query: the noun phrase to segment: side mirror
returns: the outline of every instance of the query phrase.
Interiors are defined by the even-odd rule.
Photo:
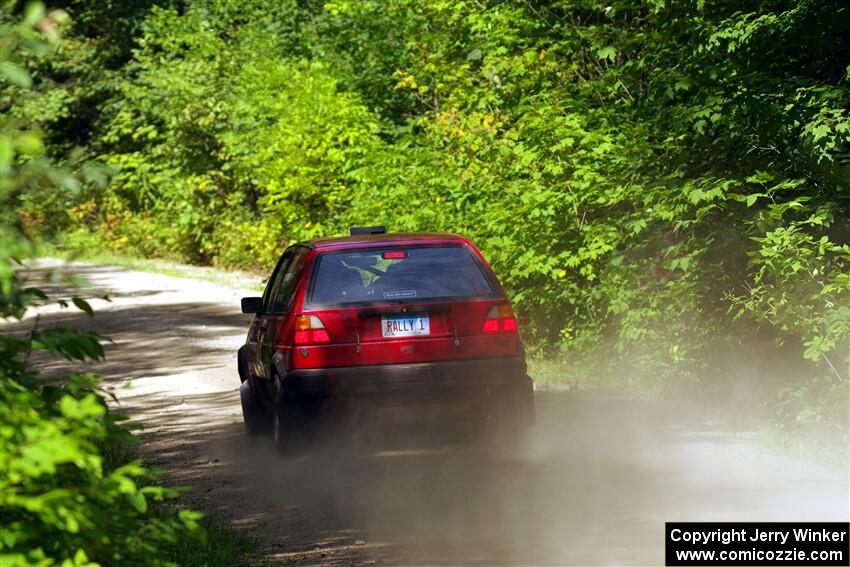
[[[246,297],[241,299],[241,307],[242,313],[250,314],[261,313],[263,310],[263,301],[261,297]]]

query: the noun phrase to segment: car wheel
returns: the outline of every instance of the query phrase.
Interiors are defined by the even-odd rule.
[[[251,436],[256,436],[264,434],[268,432],[270,421],[269,416],[262,406],[255,393],[250,387],[249,382],[245,380],[240,387],[240,396],[244,422],[246,431]]]
[[[274,408],[272,420],[272,428],[275,446],[280,454],[293,455],[303,452],[306,442],[305,433],[306,433],[303,414],[298,405],[292,400],[287,400],[279,379],[276,379]]]

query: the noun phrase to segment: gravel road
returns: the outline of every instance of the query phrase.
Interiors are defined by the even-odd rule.
[[[98,330],[115,341],[107,347],[107,360],[92,367],[118,396],[117,409],[143,425],[144,458],[164,470],[169,483],[191,486],[188,496],[192,505],[221,519],[258,541],[257,559],[286,565],[571,564],[663,565],[663,521],[714,520],[849,520],[850,504],[847,469],[828,468],[762,450],[755,432],[722,432],[704,418],[698,401],[670,403],[597,398],[579,393],[536,392],[538,419],[530,445],[519,454],[498,456],[462,446],[418,440],[392,441],[296,458],[278,457],[267,440],[250,441],[242,431],[235,352],[244,339],[250,317],[239,313],[239,298],[254,293],[204,281],[78,263],[72,269],[90,281],[89,295],[108,294],[112,301],[93,300],[94,319],[72,309],[40,308],[38,325],[70,324]],[[46,359],[39,362],[47,372],[58,371],[63,363]],[[34,274],[57,268],[58,262],[42,261]]]

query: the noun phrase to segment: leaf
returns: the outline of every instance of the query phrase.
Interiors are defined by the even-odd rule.
[[[27,131],[18,136],[15,140],[15,145],[19,152],[31,156],[36,156],[42,154],[44,151],[44,144],[40,135],[32,131]]]
[[[7,135],[0,135],[0,172],[4,171],[11,166],[14,158],[14,152],[11,140]]]
[[[11,61],[3,61],[0,65],[0,75],[9,82],[19,87],[26,89],[30,89],[32,85],[32,80],[28,72]]]
[[[830,129],[828,125],[824,124],[821,124],[812,129],[811,132],[815,141],[825,137],[830,133]]]
[[[89,316],[93,316],[94,314],[93,310],[88,302],[82,299],[83,298],[73,297],[72,301],[76,307],[83,311]]]
[[[127,494],[127,498],[130,503],[136,511],[142,514],[146,512],[148,507],[147,501],[143,493],[139,492],[135,492],[133,493]]]
[[[769,172],[763,171],[759,171],[754,174],[747,177],[746,180],[748,183],[752,183],[765,184],[775,179],[774,175],[770,174]]]
[[[467,54],[466,61],[477,61],[482,59],[483,55],[482,50],[476,48],[471,51]]]
[[[597,54],[598,58],[603,60],[607,59],[613,63],[616,59],[617,55],[617,51],[615,47],[609,45],[598,49]]]
[[[705,199],[705,191],[701,189],[697,188],[692,191],[689,196],[689,201],[694,204],[698,204],[701,201]]]
[[[45,5],[41,2],[29,2],[26,6],[23,23],[28,26],[34,26],[45,16]]]

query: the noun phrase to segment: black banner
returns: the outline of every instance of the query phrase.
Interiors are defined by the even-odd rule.
[[[820,567],[850,567],[850,523],[836,522],[667,522],[665,533],[665,565],[670,567],[727,566],[750,567],[789,566]]]

